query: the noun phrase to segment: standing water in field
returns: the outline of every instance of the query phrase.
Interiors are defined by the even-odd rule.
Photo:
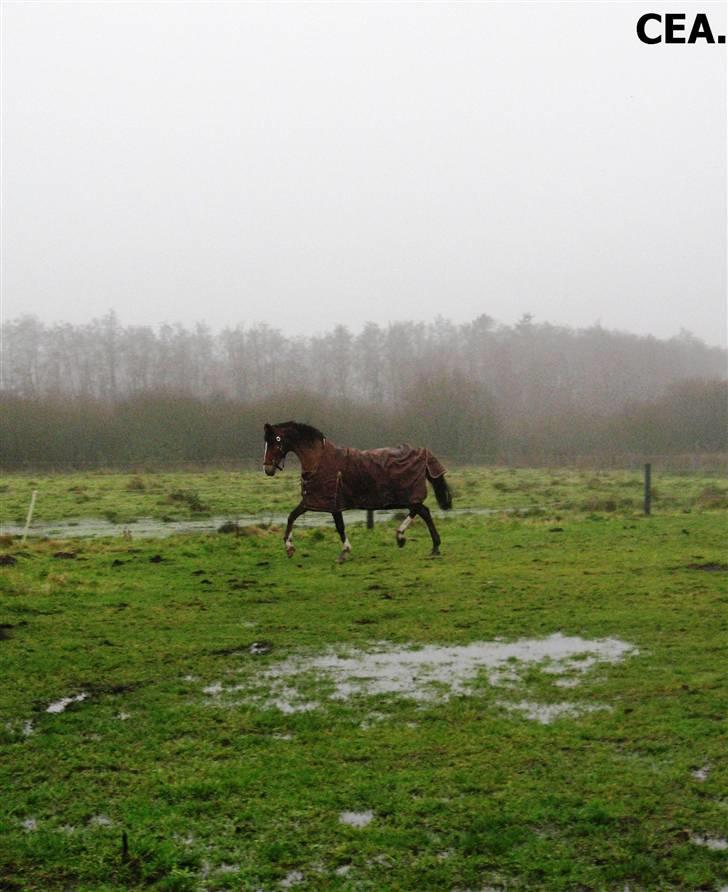
[[[261,525],[286,526],[288,514],[265,513],[257,515],[240,515],[231,520],[230,516],[218,516],[195,520],[180,520],[166,521],[149,517],[138,518],[126,523],[114,523],[102,518],[80,518],[34,523],[28,531],[29,538],[50,538],[55,539],[120,537],[130,534],[134,538],[164,538],[179,534],[194,534],[217,533],[221,527],[231,524],[241,528]],[[448,511],[449,516],[494,516],[500,514],[509,514],[528,509],[500,508],[461,508]],[[325,526],[335,527],[330,514],[323,512],[310,512],[297,520],[298,527],[315,528]],[[402,514],[391,510],[379,510],[374,512],[374,522],[390,522]],[[346,513],[347,524],[362,523],[366,522],[368,512],[353,510]],[[2,523],[0,531],[3,535],[20,536],[24,529],[22,525]],[[445,517],[445,513],[432,509],[433,516],[439,518]]]
[[[249,682],[225,687],[219,682],[205,688],[204,693],[217,699],[226,694],[241,694],[245,700],[288,713],[307,711],[320,707],[325,699],[333,702],[380,695],[396,696],[424,703],[444,702],[454,696],[473,695],[473,684],[481,675],[495,688],[517,688],[527,668],[539,664],[545,674],[568,679],[574,687],[587,671],[600,664],[614,663],[639,652],[636,647],[614,638],[592,640],[555,634],[543,639],[524,639],[513,642],[477,642],[460,646],[394,647],[386,643],[377,643],[369,650],[336,648],[314,655],[295,655],[272,665]],[[504,705],[542,723],[607,707],[574,703],[538,704],[525,702]],[[311,700],[312,685],[320,699]]]

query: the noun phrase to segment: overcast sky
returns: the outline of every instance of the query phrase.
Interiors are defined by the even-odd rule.
[[[726,343],[726,46],[644,45],[634,35],[640,13],[678,9],[662,3],[117,3],[3,3],[3,319],[31,312],[46,321],[85,322],[114,308],[125,325],[204,321],[214,328],[265,321],[287,333],[309,334],[342,323],[357,331],[368,320],[432,319],[439,313],[460,323],[484,312],[508,324],[528,311],[540,320],[580,327],[594,324],[669,338],[684,327],[711,344]],[[726,34],[725,3],[677,4],[689,16],[706,11],[716,32]]]

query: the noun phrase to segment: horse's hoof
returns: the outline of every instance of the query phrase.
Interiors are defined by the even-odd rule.
[[[406,543],[406,539],[405,537],[398,534],[396,538],[398,548],[402,548],[404,547]]]
[[[337,563],[343,563],[347,560],[348,552],[344,551],[342,551],[339,555],[337,559]]]
[[[291,546],[290,547],[286,547],[286,553],[288,558],[292,558],[295,552],[295,547]]]
[[[439,550],[439,548],[433,548],[428,557],[431,558],[438,558],[442,556]]]

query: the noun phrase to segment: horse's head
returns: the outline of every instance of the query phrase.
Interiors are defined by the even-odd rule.
[[[263,464],[266,475],[273,476],[277,470],[283,470],[285,463],[285,457],[291,446],[287,439],[285,429],[280,426],[273,426],[266,423],[264,426],[264,437],[265,447]]]
[[[264,429],[265,450],[264,455],[264,471],[269,476],[273,476],[277,470],[283,470],[287,453],[291,451],[295,451],[303,465],[311,455],[311,450],[318,450],[325,442],[325,437],[318,429],[306,424],[293,421],[273,425],[265,424]]]

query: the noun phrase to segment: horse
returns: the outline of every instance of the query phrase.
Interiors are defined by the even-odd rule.
[[[408,509],[408,515],[396,530],[396,542],[401,549],[406,543],[405,532],[414,518],[419,515],[428,527],[432,540],[432,556],[439,556],[441,540],[429,510],[423,503],[427,495],[426,480],[431,483],[440,508],[448,511],[452,506],[452,495],[445,477],[446,471],[437,458],[425,447],[413,447],[408,444],[364,451],[347,447],[338,447],[319,430],[307,424],[290,421],[273,425],[266,423],[264,427],[265,446],[263,464],[266,475],[271,476],[284,469],[286,454],[295,452],[301,466],[301,501],[289,515],[284,536],[284,545],[289,559],[295,553],[291,532],[297,518],[308,511],[330,512],[343,546],[337,561],[342,562],[350,555],[352,549],[345,528],[342,511],[349,509]]]

